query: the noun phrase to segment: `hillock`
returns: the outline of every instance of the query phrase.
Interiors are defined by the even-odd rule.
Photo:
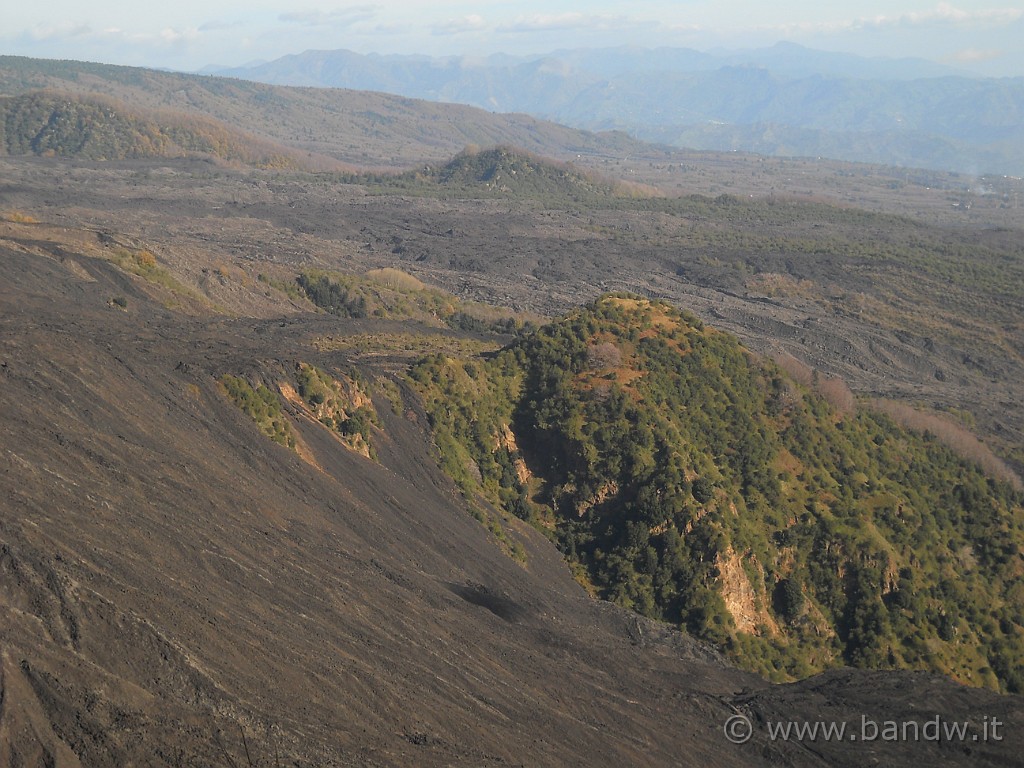
[[[484,151],[472,150],[461,153],[444,165],[428,174],[442,186],[451,189],[473,189],[494,194],[541,199],[548,197],[611,195],[613,191],[611,184],[599,182],[569,164],[561,163],[510,147],[496,147]]]
[[[457,298],[446,291],[426,285],[410,274],[394,268],[372,269],[363,274],[358,274],[309,270],[301,272],[293,280],[283,280],[260,272],[258,280],[294,300],[308,300],[309,304],[327,313],[346,318],[367,318],[414,320],[429,326],[442,327],[482,334],[513,336],[535,326],[530,317],[513,311]],[[401,251],[400,237],[394,248]]]
[[[471,146],[442,165],[427,165],[399,174],[366,173],[341,176],[346,183],[359,184],[379,193],[401,192],[426,196],[463,197],[474,199],[498,198],[552,202],[621,204],[622,200],[657,196],[656,191],[643,185],[610,180],[569,163],[542,156],[517,147],[503,145],[484,149]]]
[[[1024,498],[1010,486],[991,479],[930,435],[906,431],[886,416],[861,408],[838,410],[814,390],[798,383],[773,363],[753,356],[733,338],[666,304],[611,294],[523,337],[488,359],[425,358],[410,372],[429,413],[443,465],[471,499],[487,500],[532,523],[556,542],[581,581],[596,594],[647,616],[673,623],[720,646],[739,663],[775,679],[799,678],[836,665],[933,670],[967,683],[1010,691],[1024,691],[1019,662],[1024,650]]]

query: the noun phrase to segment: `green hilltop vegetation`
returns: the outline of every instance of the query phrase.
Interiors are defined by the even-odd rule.
[[[744,349],[735,339],[664,303],[611,294],[519,338],[496,354],[474,357],[427,356],[408,374],[425,402],[443,465],[470,499],[485,500],[531,522],[557,543],[581,582],[597,595],[710,640],[741,664],[777,680],[800,678],[833,666],[935,670],[972,685],[1024,692],[1024,497],[1007,484],[991,479],[929,434],[906,431],[885,415],[857,407],[848,394],[829,399]]]
[[[113,100],[100,97],[81,97],[42,92],[36,92],[14,97],[0,98],[0,151],[8,155],[54,156],[96,161],[195,155],[212,156],[224,161],[265,168],[299,168],[293,151],[250,136],[209,119],[181,114],[144,116]]]
[[[394,268],[381,268],[358,274],[318,270],[302,271],[292,280],[279,279],[260,272],[257,280],[295,300],[305,300],[321,311],[344,318],[365,318],[415,320],[429,326],[442,327],[479,334],[516,336],[535,327],[534,321],[515,312],[471,301],[461,300],[442,290],[428,286],[410,274]]]

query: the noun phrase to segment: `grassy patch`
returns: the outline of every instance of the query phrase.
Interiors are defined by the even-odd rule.
[[[318,351],[344,351],[352,353],[363,359],[392,359],[409,362],[428,354],[446,354],[452,356],[470,356],[498,350],[501,345],[496,341],[485,341],[444,334],[420,334],[409,332],[390,333],[380,332],[333,337],[325,336],[316,338],[313,343]]]
[[[180,297],[186,297],[208,305],[208,301],[195,290],[183,284],[161,265],[153,253],[145,249],[131,249],[123,247],[116,247],[103,253],[105,257],[124,271],[138,276],[150,283],[163,288]]]
[[[222,389],[229,399],[254,421],[263,433],[275,442],[294,450],[296,443],[291,426],[283,412],[280,396],[262,383],[253,388],[251,384],[243,378],[225,374],[219,381]]]
[[[27,214],[17,211],[9,211],[0,214],[0,219],[13,223],[30,224],[34,224],[39,223],[37,219]]]

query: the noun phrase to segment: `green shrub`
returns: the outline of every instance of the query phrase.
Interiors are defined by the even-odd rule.
[[[225,392],[232,401],[257,424],[263,433],[279,444],[294,449],[296,444],[289,421],[283,413],[282,402],[277,394],[261,383],[255,389],[243,378],[227,374],[221,377],[220,382]]]

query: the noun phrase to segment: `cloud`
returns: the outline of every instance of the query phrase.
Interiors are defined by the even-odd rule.
[[[479,31],[486,28],[487,25],[483,17],[477,14],[473,14],[459,19],[452,19],[444,23],[436,25],[432,28],[432,34],[437,35],[455,35],[470,32]]]
[[[107,27],[101,30],[96,30],[85,24],[59,24],[57,25],[38,25],[27,31],[26,37],[34,42],[58,42],[65,41],[86,44],[92,43],[117,44],[122,43],[143,46],[161,45],[166,47],[173,46],[181,46],[200,37],[200,31],[195,27],[179,28],[166,27],[154,32],[131,32],[118,27]]]
[[[371,31],[374,34],[393,36],[405,35],[417,32],[420,29],[416,25],[403,22],[380,23],[373,27]]]
[[[212,21],[201,24],[197,29],[201,32],[208,32],[225,31],[239,28],[244,25],[238,21]]]
[[[1024,17],[1024,10],[1015,8],[964,10],[958,9],[950,3],[942,2],[935,9],[919,12],[912,12],[895,16],[881,16],[872,21],[878,26],[921,26],[937,24],[948,24],[959,26],[979,23],[1001,25],[1011,23]]]
[[[164,43],[170,45],[180,45],[196,39],[199,34],[198,30],[194,28],[188,28],[181,30],[168,27],[163,29],[157,34],[157,38]]]
[[[909,12],[896,15],[879,15],[872,17],[862,17],[832,22],[805,22],[764,26],[765,30],[781,31],[790,34],[823,34],[899,27],[904,29],[941,26],[952,27],[963,27],[977,25],[1002,26],[1011,24],[1024,18],[1024,8],[999,8],[963,10],[946,1],[929,10]]]
[[[362,5],[327,11],[314,10],[283,13],[278,17],[281,22],[294,23],[310,26],[348,27],[360,22],[369,20],[375,17],[380,9],[377,5]]]
[[[63,23],[54,25],[53,24],[37,25],[27,31],[27,35],[31,40],[39,42],[44,41],[88,37],[94,34],[90,26],[86,24]]]
[[[538,14],[530,16],[520,16],[514,21],[505,23],[498,26],[497,31],[505,33],[525,33],[585,29],[605,29],[623,26],[627,23],[626,18],[619,16],[595,15],[574,12],[558,14]]]

